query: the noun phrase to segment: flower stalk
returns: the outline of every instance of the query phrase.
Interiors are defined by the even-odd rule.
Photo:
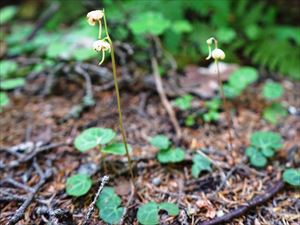
[[[123,143],[125,148],[126,154],[128,161],[129,170],[132,181],[134,181],[134,176],[132,166],[132,161],[129,152],[127,141],[126,134],[123,124],[123,119],[121,107],[121,103],[119,90],[117,76],[116,64],[113,44],[108,32],[106,19],[104,9],[102,10],[96,10],[91,12],[87,15],[89,24],[91,25],[95,25],[94,20],[95,22],[95,20],[99,22],[99,31],[98,36],[99,40],[95,41],[93,45],[94,50],[95,50],[102,53],[101,61],[99,63],[100,66],[104,61],[105,57],[105,51],[109,51],[111,56],[112,68],[114,83],[117,101],[117,106],[119,118],[119,125],[121,133]],[[105,34],[105,38],[101,39],[102,35],[102,19],[103,19]],[[94,14],[92,13],[95,12]],[[90,18],[89,16],[90,13]]]

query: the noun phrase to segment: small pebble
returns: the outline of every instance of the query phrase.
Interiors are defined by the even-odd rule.
[[[161,183],[161,178],[160,177],[156,177],[152,179],[152,184],[156,186],[160,185]]]

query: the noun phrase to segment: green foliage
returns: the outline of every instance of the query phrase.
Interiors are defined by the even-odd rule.
[[[193,97],[191,95],[187,94],[188,95],[185,95],[181,97],[176,98],[174,102],[174,105],[178,108],[184,111],[190,109],[192,106],[191,102],[192,104]]]
[[[25,82],[25,79],[23,78],[15,78],[13,79],[7,79],[0,82],[0,89],[5,90],[11,90],[19,87],[24,86]]]
[[[9,60],[2,60],[0,63],[0,78],[6,79],[4,78],[9,78],[9,76],[16,72],[18,67],[18,64],[16,62]]]
[[[280,149],[282,146],[282,139],[280,135],[280,134],[272,132],[259,131],[252,134],[250,140],[250,146],[246,149],[245,154],[249,157],[250,161],[250,162],[253,166],[261,168],[266,166],[267,162],[267,158],[270,158],[274,156],[276,150]]]
[[[293,168],[289,168],[291,169],[286,169],[283,174],[283,180],[287,183],[291,185],[296,187],[300,187],[300,168],[295,169]]]
[[[263,114],[263,118],[267,121],[273,124],[277,124],[280,120],[287,116],[287,110],[281,105],[283,104],[278,103],[274,103],[264,109]]]
[[[281,84],[271,81],[269,81],[264,84],[262,93],[264,98],[271,101],[274,100],[278,99],[283,95],[284,91],[284,90]]]
[[[209,110],[208,112],[203,114],[203,120],[206,122],[218,121],[220,117],[220,113],[216,112],[218,111],[213,110]]]
[[[211,161],[206,157],[201,154],[196,154],[193,158],[192,172],[192,176],[195,178],[198,178],[202,171],[211,171]]]
[[[8,22],[13,19],[13,18],[17,13],[17,7],[15,6],[7,6],[0,9],[0,25],[2,25]]]
[[[178,206],[172,203],[167,203],[167,202],[159,204],[158,204],[154,202],[150,202],[143,205],[138,209],[137,216],[138,222],[144,225],[154,225],[159,224],[159,211],[162,210],[166,211],[169,215],[174,216],[178,215],[179,214],[179,210]]]
[[[164,135],[156,135],[149,140],[150,144],[159,149],[159,151],[157,155],[158,160],[162,163],[175,163],[180,162],[184,160],[185,154],[184,150],[180,148],[172,148],[171,145],[169,138]]]
[[[119,223],[124,211],[124,207],[120,207],[121,201],[121,200],[117,194],[116,196],[114,189],[110,187],[104,187],[96,203],[96,205],[99,210],[99,215],[101,219],[105,222],[109,224],[117,224]]]
[[[113,143],[108,145],[106,145],[103,149],[102,147],[101,151],[107,154],[110,153],[110,154],[121,155],[125,155],[126,153],[126,149],[123,143]],[[129,152],[132,151],[132,148],[129,144],[128,146],[128,150]]]
[[[167,149],[161,149],[158,154],[157,156],[158,160],[162,163],[175,163],[180,162],[184,160],[185,154],[184,150],[180,148],[171,148]]]
[[[221,100],[219,98],[215,98],[213,99],[205,102],[205,107],[207,108],[207,112],[202,115],[204,121],[207,122],[218,121],[220,117],[220,115],[218,111],[220,109],[221,105]]]
[[[88,192],[92,185],[92,181],[89,176],[82,174],[77,174],[68,178],[66,184],[66,191],[68,195],[78,197],[84,195]]]
[[[168,149],[171,143],[168,137],[164,135],[157,135],[153,137],[150,140],[150,144],[159,149]]]
[[[131,21],[129,23],[129,27],[132,31],[133,33],[137,35],[141,34],[158,35],[162,34],[170,25],[170,21],[165,18],[164,17],[161,13],[149,11],[148,12],[144,12],[139,14],[135,17],[133,17]]]
[[[196,123],[195,116],[193,115],[188,115],[185,119],[184,124],[185,122],[185,126],[190,127],[194,126]]]
[[[74,142],[75,148],[81,152],[84,152],[93,148],[99,145],[103,145],[108,143],[114,139],[116,135],[116,134],[113,130],[105,128],[99,128],[93,127],[95,128],[90,128],[83,131],[80,135],[75,138]]]
[[[9,104],[9,99],[6,93],[4,92],[0,92],[0,113],[2,110],[2,108]]]
[[[224,93],[227,98],[233,98],[239,96],[248,86],[256,81],[258,77],[258,74],[255,68],[249,67],[241,67],[230,75],[228,82],[228,84],[224,85]]]

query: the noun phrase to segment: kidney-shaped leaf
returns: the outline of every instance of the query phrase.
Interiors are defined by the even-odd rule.
[[[200,154],[198,154],[193,157],[192,173],[193,177],[197,178],[202,171],[211,171],[211,161],[206,157]]]
[[[245,88],[249,85],[257,80],[258,76],[257,71],[255,68],[249,67],[241,67],[241,68],[237,70],[230,76],[229,81],[230,86],[235,87],[240,89],[240,90]]]
[[[111,129],[103,128],[99,128],[93,127],[95,128],[90,128],[86,130],[85,130],[79,135],[75,138],[74,142],[75,148],[81,152],[84,152],[99,145],[107,144],[109,142],[116,136],[116,133]]]
[[[3,90],[11,90],[19,87],[24,86],[25,82],[25,79],[23,78],[15,78],[13,79],[8,79],[0,82],[0,88]]]
[[[300,168],[296,169],[290,168],[291,169],[286,169],[283,174],[283,180],[289,184],[293,186],[300,187]]]
[[[105,206],[107,207],[103,207],[99,212],[99,215],[101,219],[105,222],[109,224],[117,224],[119,223],[124,211],[124,209],[123,207],[119,207]]]
[[[140,223],[144,225],[155,225],[159,223],[159,218],[158,213],[159,211],[157,203],[153,202],[149,202],[139,207],[137,214],[137,218],[139,222]]]
[[[282,139],[279,133],[264,131],[259,131],[252,134],[250,140],[252,145],[258,148],[264,149],[266,148],[278,149],[282,147]]]
[[[170,141],[168,137],[164,135],[157,135],[153,137],[149,140],[150,144],[159,149],[168,149],[170,145]]]
[[[66,187],[66,191],[68,195],[72,196],[76,196],[76,197],[84,195],[88,192],[92,185],[92,181],[89,176],[82,174],[77,174],[72,176],[67,179]]]
[[[268,81],[264,86],[262,91],[264,98],[266,98],[268,100],[274,100],[279,98],[283,95],[284,91],[284,90],[281,84],[272,81]]]
[[[160,204],[159,205],[159,210],[163,210],[167,211],[168,215],[173,216],[175,216],[179,214],[179,209],[177,205],[172,203],[165,202]]]
[[[125,155],[126,153],[125,145],[122,143],[112,143],[112,144],[105,146],[102,150],[102,152],[111,154],[120,155]],[[131,145],[127,144],[128,150],[130,153],[132,150],[132,149]]]
[[[160,151],[157,156],[159,161],[162,163],[174,163],[179,162],[184,160],[185,154],[183,149],[179,148],[174,148],[176,149],[172,149],[162,150]]]

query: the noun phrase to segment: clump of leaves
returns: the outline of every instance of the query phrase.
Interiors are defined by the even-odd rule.
[[[94,127],[85,130],[79,135],[75,138],[74,143],[75,148],[79,151],[81,152],[85,152],[93,148],[98,147],[102,152],[107,154],[124,155],[126,154],[126,150],[124,144],[115,141],[116,134],[112,129],[104,128],[100,128]],[[132,149],[130,145],[128,145],[128,146],[131,152]]]
[[[201,154],[196,154],[193,158],[192,172],[192,176],[195,178],[198,178],[202,171],[211,171],[211,161],[206,157]]]
[[[221,100],[219,98],[215,98],[213,99],[205,102],[205,107],[208,109],[206,113],[203,114],[203,120],[206,122],[218,121],[220,117],[220,115],[218,111],[220,108],[221,104]]]
[[[143,205],[138,209],[137,216],[138,222],[144,225],[154,225],[159,224],[159,211],[164,210],[162,211],[166,211],[170,216],[176,216],[179,214],[179,210],[178,206],[172,203],[165,202],[159,204],[155,202],[150,202]]]
[[[150,144],[159,149],[159,151],[157,155],[158,160],[162,163],[174,163],[183,161],[185,156],[184,150],[181,148],[172,148],[171,145],[169,138],[164,135],[156,135],[149,140]]]
[[[299,188],[300,186],[300,168],[295,169],[293,168],[289,168],[291,169],[286,169],[283,173],[283,180],[287,183],[291,185]]]
[[[248,86],[256,81],[258,77],[258,74],[256,69],[252,67],[241,67],[230,75],[229,79],[227,84],[224,85],[224,93],[227,98],[234,98],[240,95]]]
[[[117,224],[119,223],[124,211],[124,207],[120,207],[121,203],[121,198],[117,195],[112,187],[104,187],[96,203],[96,205],[99,210],[99,215],[101,219],[105,222],[109,224]]]
[[[267,163],[267,159],[270,158],[274,156],[276,151],[282,147],[282,143],[283,141],[279,133],[271,132],[259,131],[252,134],[250,140],[250,145],[246,150],[246,154],[249,158],[252,165],[259,168],[265,167]]]
[[[78,197],[86,194],[90,189],[92,185],[92,181],[88,175],[82,174],[75,174],[68,178],[66,184],[66,191],[68,195]]]

